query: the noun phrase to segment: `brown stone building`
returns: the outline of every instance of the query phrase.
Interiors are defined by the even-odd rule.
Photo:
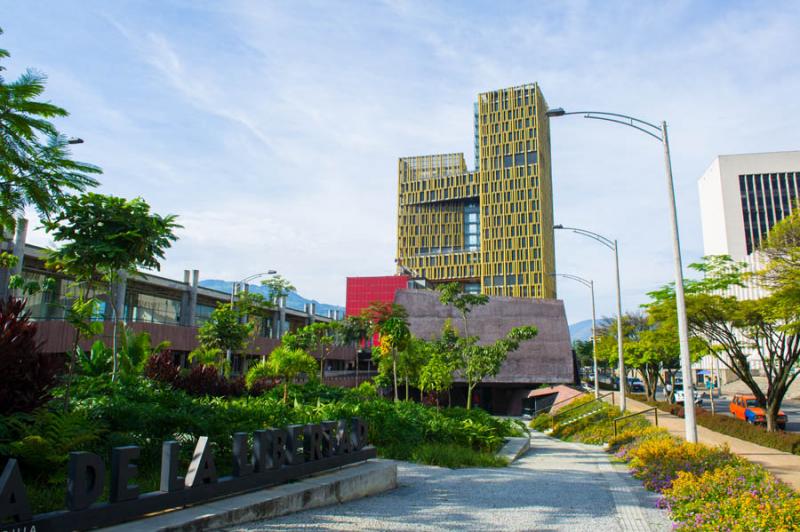
[[[487,305],[474,308],[469,316],[469,333],[480,337],[482,344],[491,343],[504,336],[515,326],[533,325],[539,329],[537,337],[522,344],[518,350],[510,354],[497,376],[488,379],[476,388],[476,403],[495,414],[518,415],[522,413],[523,403],[533,389],[544,383],[573,383],[575,379],[575,367],[563,302],[559,300],[531,299],[507,297],[491,297]],[[439,335],[446,320],[451,319],[454,327],[461,329],[462,320],[456,309],[440,304],[438,292],[430,290],[397,290],[394,301],[407,309],[412,334],[425,339],[431,339]],[[457,404],[466,402],[466,386],[463,380],[458,381],[453,391],[453,402]]]

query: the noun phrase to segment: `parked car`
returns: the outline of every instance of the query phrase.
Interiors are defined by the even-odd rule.
[[[760,407],[756,398],[754,395],[740,394],[736,394],[730,403],[729,408],[730,412],[733,416],[752,424],[766,425],[766,413],[764,409]],[[783,411],[779,411],[777,419],[777,425],[780,430],[785,430],[788,417]]]
[[[677,404],[684,403],[684,390],[681,384],[681,388],[675,390],[673,397],[673,402]],[[702,395],[699,391],[695,390],[694,393],[694,404],[697,406],[702,406],[703,402],[702,399]]]
[[[628,388],[631,393],[645,393],[645,388],[644,384],[640,379],[634,378],[628,378]]]

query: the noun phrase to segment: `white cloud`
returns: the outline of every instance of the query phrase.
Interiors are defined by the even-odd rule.
[[[88,141],[75,152],[104,167],[103,191],[146,197],[158,212],[178,212],[185,227],[165,266],[166,273],[180,277],[183,268],[200,268],[203,277],[237,278],[270,266],[279,269],[309,297],[343,304],[345,276],[391,273],[395,250],[396,158],[416,154],[461,151],[472,161],[472,101],[478,92],[538,80],[551,106],[625,112],[645,119],[669,121],[684,252],[687,263],[703,254],[695,180],[718,153],[797,149],[796,123],[800,122],[798,4],[659,3],[621,2],[599,6],[591,2],[469,4],[402,1],[371,3],[157,2],[147,9],[89,0],[80,15],[55,3],[48,13],[10,9],[6,47],[31,50],[25,58],[51,73],[48,95],[74,112],[69,122]],[[672,258],[660,145],[635,131],[573,117],[552,123],[556,222],[585,227],[620,239],[624,307],[633,309],[644,300],[644,293],[672,279]],[[607,250],[578,236],[557,234],[557,269],[597,279],[599,315],[614,313],[613,263]],[[583,287],[559,283],[572,322],[588,317],[590,306]],[[22,30],[39,25],[47,32],[47,47],[41,47]]]

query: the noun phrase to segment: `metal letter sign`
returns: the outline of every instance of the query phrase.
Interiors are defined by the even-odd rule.
[[[93,453],[75,452],[69,454],[67,489],[67,510],[32,516],[18,461],[9,459],[0,476],[0,531],[9,530],[30,532],[69,531],[109,526],[142,517],[147,514],[265,488],[376,457],[376,449],[367,446],[367,427],[359,418],[346,421],[327,421],[319,424],[295,425],[282,429],[258,430],[253,435],[253,450],[250,458],[247,433],[233,434],[233,476],[218,478],[211,446],[207,436],[199,437],[185,479],[179,476],[179,442],[167,441],[162,444],[161,480],[159,491],[141,494],[135,480],[140,448],[135,446],[113,448],[111,458],[111,481],[108,504],[95,502],[103,493],[106,468],[102,458]]]

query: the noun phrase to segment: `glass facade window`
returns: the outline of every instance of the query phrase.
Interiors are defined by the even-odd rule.
[[[747,254],[751,254],[759,248],[774,225],[790,214],[798,198],[798,187],[800,179],[800,171],[768,174],[744,174],[738,176]]]
[[[136,297],[136,304],[133,309],[131,320],[135,322],[141,322],[167,324],[179,324],[180,320],[180,301],[165,298],[146,294],[138,294]]]

